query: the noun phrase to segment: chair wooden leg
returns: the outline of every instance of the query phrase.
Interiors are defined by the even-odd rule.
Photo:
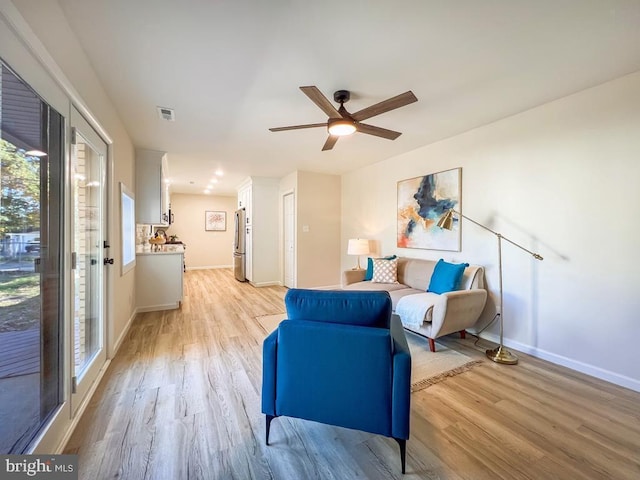
[[[461,339],[465,339],[466,337],[466,330],[462,330],[459,332],[460,334]]]
[[[402,474],[405,474],[406,458],[406,441],[407,440],[403,439],[393,438],[397,441],[398,445],[399,443],[401,460]]]
[[[431,352],[435,352],[435,343],[434,339],[430,338],[428,338],[429,345],[430,349]]]
[[[272,421],[275,417],[276,416],[266,415],[266,443],[267,447],[269,444],[269,440],[270,426]]]

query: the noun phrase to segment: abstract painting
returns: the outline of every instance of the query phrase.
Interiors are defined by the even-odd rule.
[[[397,246],[403,248],[414,248],[453,251],[460,251],[461,246],[459,222],[455,219],[453,229],[449,230],[441,229],[436,225],[440,217],[450,209],[460,210],[461,184],[461,167],[441,172],[405,180],[397,182]]]
[[[205,211],[205,231],[226,231],[226,211]]]

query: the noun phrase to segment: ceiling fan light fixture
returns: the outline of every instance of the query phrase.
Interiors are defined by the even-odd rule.
[[[328,131],[330,135],[337,136],[343,136],[350,135],[356,132],[356,127],[353,121],[346,119],[337,119],[333,120],[329,120],[328,125]]]

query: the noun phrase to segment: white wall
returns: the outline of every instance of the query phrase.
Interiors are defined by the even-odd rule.
[[[340,263],[341,197],[341,176],[302,171],[296,171],[280,179],[279,192],[279,210],[280,226],[279,247],[281,271],[283,267],[283,195],[294,191],[295,213],[295,275],[297,288],[339,287],[341,270]]]
[[[296,202],[297,276],[297,286],[301,288],[324,287],[336,287],[340,285],[340,256],[341,202],[341,180],[339,176],[318,173],[299,171]]]
[[[462,253],[396,248],[396,181],[462,166],[462,212],[545,257],[541,263],[509,244],[503,246],[505,343],[515,348],[640,391],[640,351],[635,344],[640,335],[639,254],[640,190],[637,186],[640,175],[640,73],[636,73],[394,158],[342,176],[342,269],[350,267],[354,260],[345,255],[347,238],[359,237],[376,239],[382,254],[396,253],[403,256],[464,261],[485,265],[492,303],[497,299],[497,241],[493,235],[468,222],[462,224]],[[492,326],[489,337],[496,339],[497,329]],[[483,320],[492,317],[493,310],[485,312]]]
[[[113,142],[109,147],[113,166],[109,209],[111,218],[110,245],[110,256],[115,258],[115,265],[119,265],[121,256],[120,231],[119,182],[124,182],[129,189],[134,189],[134,151],[132,143],[118,114],[103,88],[82,48],[73,34],[62,11],[57,2],[15,2],[15,5],[62,72],[103,129],[107,132]],[[135,284],[134,270],[121,276],[118,267],[112,274],[112,298],[118,298],[117,302],[111,302],[110,317],[112,321],[108,327],[108,340],[110,356],[135,310],[134,288]],[[61,112],[67,117],[69,112]]]
[[[165,230],[168,235],[178,235],[179,239],[186,244],[185,261],[187,269],[210,268],[231,267],[233,262],[234,214],[238,200],[233,196],[194,195],[172,193],[171,198],[171,207],[175,217],[175,223]],[[227,215],[227,226],[226,231],[205,231],[205,211],[224,211]]]

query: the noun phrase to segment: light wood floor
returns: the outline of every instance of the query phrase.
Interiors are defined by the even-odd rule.
[[[235,281],[229,270],[190,271],[185,274],[185,300],[180,310],[139,314],[64,452],[79,454],[81,479],[327,479],[545,479],[640,479],[640,394],[592,378],[522,354],[516,367],[487,363],[412,395],[411,437],[407,449],[407,475],[401,475],[397,444],[392,439],[295,419],[279,418],[272,423],[270,447],[264,445],[264,416],[260,413],[261,345],[264,334],[255,320],[255,316],[283,312],[284,287],[255,288]],[[452,337],[443,343],[482,359],[484,346],[474,348],[474,338],[460,340]]]

